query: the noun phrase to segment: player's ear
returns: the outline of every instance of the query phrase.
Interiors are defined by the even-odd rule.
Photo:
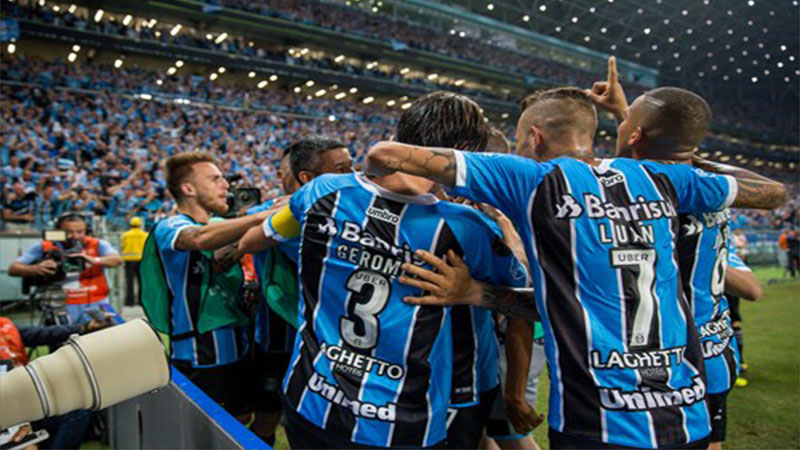
[[[635,127],[637,128],[633,131],[629,137],[627,142],[628,146],[634,146],[640,143],[644,137],[644,133],[641,127]]]
[[[192,197],[196,196],[196,191],[194,187],[191,183],[185,182],[180,185],[180,189],[182,193],[185,197]]]
[[[301,185],[304,185],[310,181],[314,178],[314,176],[311,172],[305,171],[300,171],[298,174],[297,178]]]

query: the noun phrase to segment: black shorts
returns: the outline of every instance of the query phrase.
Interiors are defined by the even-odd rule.
[[[193,368],[190,363],[181,361],[172,361],[172,365],[188,378],[195,385],[233,416],[238,416],[251,413],[253,409],[253,378],[250,372],[250,366],[246,360],[241,360],[235,363],[207,368]]]
[[[478,404],[470,406],[458,408],[448,408],[448,413],[447,436],[444,443],[444,448],[451,449],[473,449],[477,448],[481,440],[484,428],[489,420],[489,417],[494,400],[500,391],[499,386],[480,394]]]
[[[593,449],[631,449],[631,447],[627,447],[584,438],[559,432],[549,427],[548,437],[551,449],[585,450]],[[709,442],[709,437],[694,441],[687,444],[683,444],[662,448],[669,449],[694,449],[703,450],[707,449]]]
[[[717,394],[708,394],[708,401],[709,413],[711,417],[711,429],[710,442],[724,442],[726,437],[727,411],[727,396],[729,391]]]
[[[252,375],[254,379],[255,392],[253,393],[254,399],[254,406],[257,411],[268,412],[278,412],[282,410],[282,401],[281,397],[282,383],[291,358],[291,353],[283,352],[263,352],[255,350],[252,363]]]

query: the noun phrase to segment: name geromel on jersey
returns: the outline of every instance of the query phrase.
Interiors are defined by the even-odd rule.
[[[417,265],[425,265],[424,261],[418,258],[411,247],[405,243],[398,246],[362,229],[360,224],[345,220],[339,228],[334,218],[326,217],[324,222],[316,224],[316,232],[326,236],[335,236],[345,242],[337,245],[334,253],[338,259],[347,261],[362,268],[371,270],[391,277],[400,275],[402,271],[401,266],[405,261]],[[387,211],[376,208],[370,208],[372,216],[393,223],[399,222],[399,217]]]

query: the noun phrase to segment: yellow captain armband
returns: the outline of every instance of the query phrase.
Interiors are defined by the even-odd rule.
[[[289,206],[285,206],[276,213],[271,216],[264,221],[262,226],[265,236],[279,242],[285,241],[293,237],[299,236],[301,228],[300,224],[290,210]]]

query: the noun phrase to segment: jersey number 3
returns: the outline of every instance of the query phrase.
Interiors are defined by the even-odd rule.
[[[353,273],[346,282],[346,288],[351,292],[345,304],[346,316],[340,317],[340,333],[343,340],[353,347],[360,349],[370,349],[376,346],[379,338],[379,323],[377,317],[385,307],[391,292],[391,285],[385,276],[371,271],[360,270]]]

